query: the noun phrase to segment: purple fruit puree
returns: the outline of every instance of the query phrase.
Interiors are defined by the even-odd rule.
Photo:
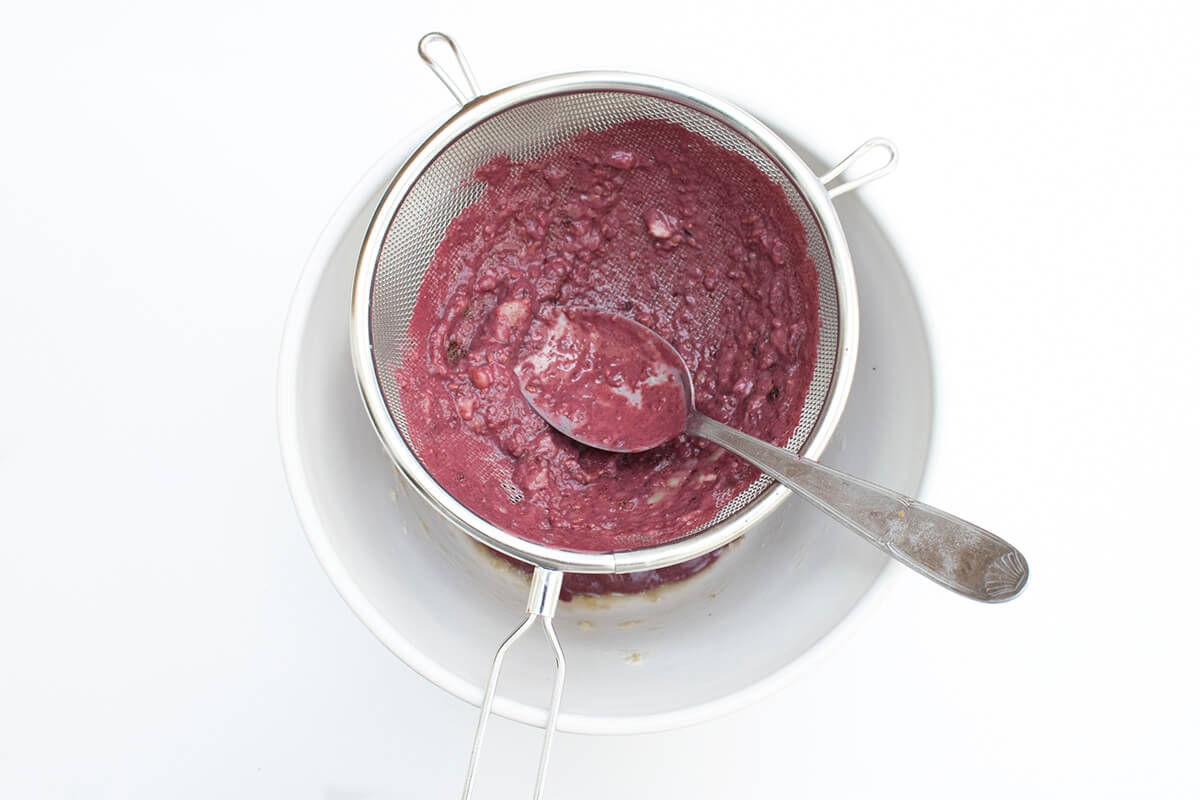
[[[749,161],[669,122],[637,121],[578,135],[538,158],[518,164],[500,156],[477,170],[487,186],[479,198],[451,222],[423,281],[408,333],[416,346],[396,370],[412,447],[431,474],[461,502],[488,521],[528,540],[566,549],[605,552],[669,542],[694,530],[756,479],[759,471],[713,444],[681,435],[643,453],[611,453],[581,445],[548,426],[523,397],[515,369],[544,343],[564,311],[593,308],[631,318],[654,330],[679,351],[694,380],[694,402],[701,412],[758,437],[782,445],[799,421],[816,358],[818,326],[817,275],[806,251],[804,228],[781,191]]]

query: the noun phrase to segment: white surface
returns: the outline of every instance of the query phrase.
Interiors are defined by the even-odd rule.
[[[338,798],[455,797],[474,711],[401,666],[346,609],[313,559],[286,494],[274,432],[274,368],[288,296],[315,235],[344,192],[395,137],[446,104],[444,89],[417,64],[412,45],[424,30],[444,27],[460,39],[485,85],[575,66],[626,66],[677,77],[744,100],[832,157],[872,134],[891,136],[904,152],[898,172],[864,191],[911,265],[930,327],[940,404],[926,498],[1009,535],[1028,554],[1034,574],[1023,598],[998,609],[959,601],[914,576],[895,581],[868,620],[800,682],[733,716],[682,731],[627,738],[564,737],[556,747],[551,797],[821,797],[1191,796],[1200,790],[1192,756],[1197,712],[1195,470],[1197,207],[1200,61],[1193,4],[779,4],[769,11],[613,2],[600,11],[555,2],[538,15],[509,4],[460,4],[453,15],[395,3],[332,5],[25,4],[0,26],[4,126],[0,127],[0,339],[6,379],[0,418],[0,632],[0,793],[7,797]],[[523,797],[534,770],[537,732],[500,720],[483,767],[481,797]],[[586,36],[556,42],[554,31],[584,25]]]
[[[370,425],[351,368],[347,305],[366,228],[385,186],[424,133],[399,144],[371,168],[335,213],[305,265],[286,322],[279,372],[279,428],[284,465],[302,524],[320,561],[351,608],[390,649],[422,675],[468,702],[479,704],[491,659],[498,644],[524,615],[529,579],[497,566],[474,542],[453,528],[399,478]],[[559,728],[570,732],[626,734],[679,728],[746,706],[802,675],[845,634],[839,623],[867,615],[880,592],[872,590],[887,558],[802,501],[789,498],[699,577],[646,596],[562,603],[555,621],[569,664]],[[836,204],[857,273],[862,320],[859,375],[822,461],[915,495],[926,465],[933,411],[930,355],[918,309],[903,267],[858,198],[844,195]],[[509,653],[495,711],[523,723],[544,724],[551,659],[548,647],[523,645]]]

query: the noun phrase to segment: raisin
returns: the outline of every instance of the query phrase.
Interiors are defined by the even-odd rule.
[[[454,363],[466,356],[468,350],[455,340],[449,340],[446,351],[447,362]]]
[[[778,399],[781,393],[780,387],[774,384],[767,394],[767,400],[774,402]]]

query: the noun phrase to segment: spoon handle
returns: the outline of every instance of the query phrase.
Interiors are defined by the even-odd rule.
[[[769,444],[696,412],[689,419],[687,433],[708,439],[747,460],[897,560],[951,590],[980,601],[994,603],[1012,599],[1024,588],[1028,575],[1027,561],[1015,547],[980,527],[894,491],[841,472]]]

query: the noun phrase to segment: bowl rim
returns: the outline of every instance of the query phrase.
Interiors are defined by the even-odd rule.
[[[277,377],[277,426],[284,475],[303,531],[318,561],[345,602],[368,629],[406,665],[438,687],[476,707],[482,703],[483,687],[461,677],[429,656],[396,629],[361,590],[339,556],[315,502],[300,445],[297,378],[303,353],[301,347],[315,297],[334,253],[354,219],[371,208],[399,166],[445,115],[440,115],[435,123],[417,127],[412,135],[402,138],[377,160],[349,190],[320,233],[304,264],[290,302],[282,336]],[[646,714],[601,716],[563,711],[558,720],[559,731],[595,735],[621,735],[660,732],[696,724],[739,710],[777,691],[823,661],[895,584],[896,566],[889,560],[859,599],[835,626],[789,663],[755,681],[712,700],[677,709]],[[545,724],[547,710],[497,695],[493,712],[515,721],[539,727]],[[507,631],[497,631],[497,645]]]

